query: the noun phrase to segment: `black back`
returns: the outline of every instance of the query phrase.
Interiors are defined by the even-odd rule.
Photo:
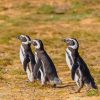
[[[46,52],[45,50],[36,50],[38,58],[39,59],[44,63],[44,65],[47,75],[50,75],[47,77],[52,78],[56,77],[54,76],[58,77],[57,72],[55,66],[53,62],[49,56]]]

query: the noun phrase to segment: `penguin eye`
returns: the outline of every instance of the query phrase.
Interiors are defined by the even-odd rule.
[[[74,41],[70,41],[69,44],[70,45],[75,45]]]
[[[32,45],[37,46],[37,43],[35,42],[32,43],[34,44]]]
[[[72,41],[72,45],[75,45],[75,43],[76,42]]]
[[[25,37],[21,37],[22,42],[26,42],[27,40]]]

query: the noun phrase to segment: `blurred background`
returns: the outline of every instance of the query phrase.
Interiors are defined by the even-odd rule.
[[[80,46],[79,50],[80,54],[88,64],[89,68],[97,83],[99,87],[100,85],[100,0],[0,0],[0,100],[52,100],[66,100],[66,98],[70,100],[76,99],[79,98],[79,100],[84,96],[85,100],[91,98],[89,99],[99,100],[99,95],[96,91],[88,92],[90,93],[84,95],[86,89],[83,89],[83,92],[79,94],[74,95],[69,93],[69,90],[75,89],[75,85],[72,81],[70,77],[70,72],[68,68],[67,67],[65,60],[65,53],[66,45],[60,40],[67,37],[73,37],[79,40]],[[21,63],[20,65],[19,54],[20,43],[16,38],[16,37],[21,34],[25,34],[29,35],[33,39],[39,38],[40,39],[44,42],[45,48],[48,53],[53,60],[56,66],[59,75],[61,79],[64,83],[64,85],[73,85],[63,88],[59,89],[55,89],[46,87],[45,88],[41,87],[39,83],[37,82],[33,84],[34,83],[28,83],[26,82],[27,78],[25,72],[24,73]],[[32,47],[32,48],[34,52],[34,48]]]

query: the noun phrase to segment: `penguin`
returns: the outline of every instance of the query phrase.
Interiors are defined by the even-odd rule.
[[[61,84],[61,81],[58,76],[57,73],[55,66],[53,62],[47,53],[44,48],[43,42],[39,39],[34,39],[33,41],[32,39],[32,44],[35,48],[35,55],[36,63],[34,67],[34,77],[36,78],[37,77],[37,73],[40,68],[42,68],[42,70],[41,77],[42,75],[41,80],[41,84],[44,85],[48,82],[52,85],[56,86],[57,85]]]
[[[85,83],[88,88],[88,92],[90,89],[91,88],[97,89],[97,86],[94,80],[94,79],[91,74],[88,68],[86,63],[85,62],[79,54],[78,49],[79,49],[79,45],[78,41],[74,38],[70,38],[62,40],[67,44],[68,47],[66,49],[66,61],[68,66],[71,71],[71,75],[72,79],[73,80],[75,81],[78,87],[77,91],[75,91],[76,93],[80,92],[80,91],[84,85]]]
[[[18,39],[21,41],[20,52],[20,60],[23,66],[24,70],[27,74],[27,76],[30,82],[33,82],[34,81],[33,72],[34,67],[35,63],[35,57],[32,51],[31,46],[31,38],[27,35],[21,35],[16,38]]]

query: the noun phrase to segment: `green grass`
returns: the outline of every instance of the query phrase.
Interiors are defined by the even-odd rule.
[[[41,87],[39,81],[35,81],[33,84],[33,82],[29,82],[28,81],[27,86],[32,88],[33,87],[41,88],[39,87]]]
[[[41,5],[37,10],[37,14],[53,14],[54,12],[54,7],[53,6],[44,4],[45,5]]]
[[[87,96],[99,96],[100,94],[98,90],[91,89],[87,94]]]
[[[6,44],[9,39],[10,41],[11,36],[6,36],[8,34],[12,34],[16,34],[24,32],[26,33],[27,30],[21,30],[23,29],[26,27],[31,27],[31,25],[38,24],[47,24],[52,22],[55,23],[60,21],[68,23],[76,23],[84,19],[89,18],[98,18],[99,21],[99,16],[100,16],[99,12],[99,8],[91,7],[93,6],[89,4],[93,3],[95,7],[97,5],[98,7],[98,2],[99,2],[98,0],[94,1],[92,1],[88,0],[88,2],[86,1],[82,2],[84,1],[77,1],[79,0],[74,1],[72,0],[70,9],[69,9],[64,13],[66,14],[55,14],[54,11],[55,9],[53,5],[52,6],[48,4],[42,4],[39,6],[34,7],[31,3],[27,2],[22,3],[20,4],[17,2],[15,7],[15,3],[12,8],[12,9],[16,11],[16,7],[18,9],[20,9],[20,13],[24,13],[22,15],[14,16],[16,17],[11,17],[5,13],[4,15],[0,15],[0,20],[3,20],[4,22],[0,24],[0,33],[4,34],[6,35],[4,36],[1,36],[2,39],[0,39],[0,43],[6,42]],[[23,9],[27,9],[25,11],[21,10]],[[29,14],[24,14],[27,12],[29,12]],[[4,11],[6,10],[2,9],[0,10]],[[20,27],[24,27],[21,29],[20,28]],[[3,6],[0,7],[3,8]],[[33,13],[32,11],[33,9]],[[35,9],[35,13],[34,11]],[[30,32],[29,30],[28,32]],[[16,35],[14,35],[12,35],[14,36]],[[11,28],[12,27],[14,28]]]

